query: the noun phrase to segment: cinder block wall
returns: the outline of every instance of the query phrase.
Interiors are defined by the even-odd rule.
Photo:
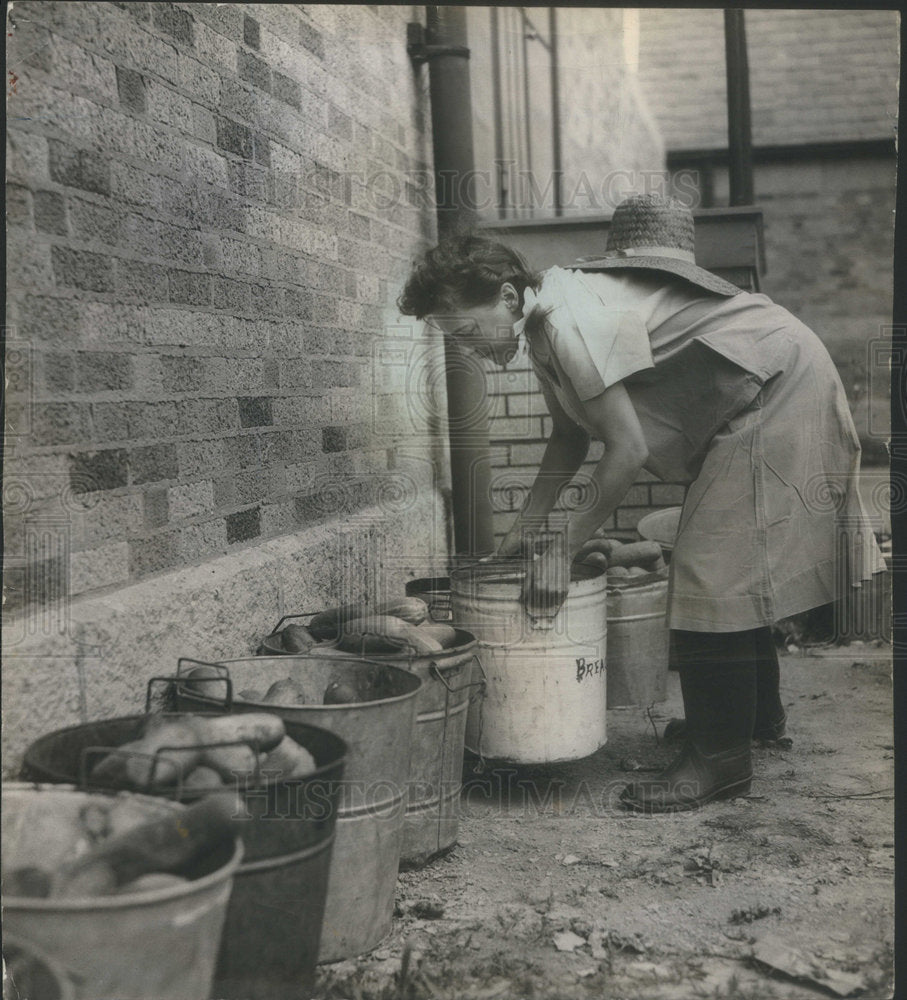
[[[4,497],[7,504],[7,619],[4,707],[8,749],[52,726],[139,707],[145,676],[172,669],[176,655],[242,655],[281,613],[321,606],[331,598],[402,586],[403,578],[446,556],[443,472],[430,414],[408,404],[405,379],[434,356],[431,344],[413,360],[416,330],[398,326],[393,302],[410,259],[433,234],[434,214],[424,189],[430,149],[426,69],[414,72],[406,53],[406,22],[421,17],[421,8],[277,4],[61,3],[19,2],[9,10],[8,261],[10,391]],[[349,553],[337,556],[341,534]]]

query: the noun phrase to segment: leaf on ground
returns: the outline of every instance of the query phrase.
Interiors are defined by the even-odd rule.
[[[567,952],[572,952],[577,948],[586,944],[585,939],[576,934],[571,931],[557,932],[553,937],[553,941],[555,946],[558,951]]]

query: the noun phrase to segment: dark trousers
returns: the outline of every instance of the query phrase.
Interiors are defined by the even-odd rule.
[[[745,631],[725,633],[708,633],[683,630],[670,630],[670,666],[679,671],[688,731],[704,750],[751,740],[754,731],[776,723],[784,717],[779,688],[780,674],[777,655],[770,627],[764,627]]]

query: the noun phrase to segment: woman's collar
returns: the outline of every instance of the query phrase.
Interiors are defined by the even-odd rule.
[[[538,305],[538,298],[534,290],[527,286],[523,293],[523,302],[520,319],[513,324],[513,331],[518,341],[517,352],[508,364],[513,364],[527,360],[529,356],[529,345],[525,327],[530,314]]]

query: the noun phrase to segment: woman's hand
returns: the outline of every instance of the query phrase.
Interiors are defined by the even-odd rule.
[[[533,618],[553,618],[566,600],[569,583],[569,567],[562,546],[553,543],[544,553],[528,563],[521,598],[528,614]]]
[[[531,549],[522,531],[522,523],[518,517],[514,525],[501,542],[495,554],[495,558],[507,559],[512,558],[530,558],[532,554]]]

